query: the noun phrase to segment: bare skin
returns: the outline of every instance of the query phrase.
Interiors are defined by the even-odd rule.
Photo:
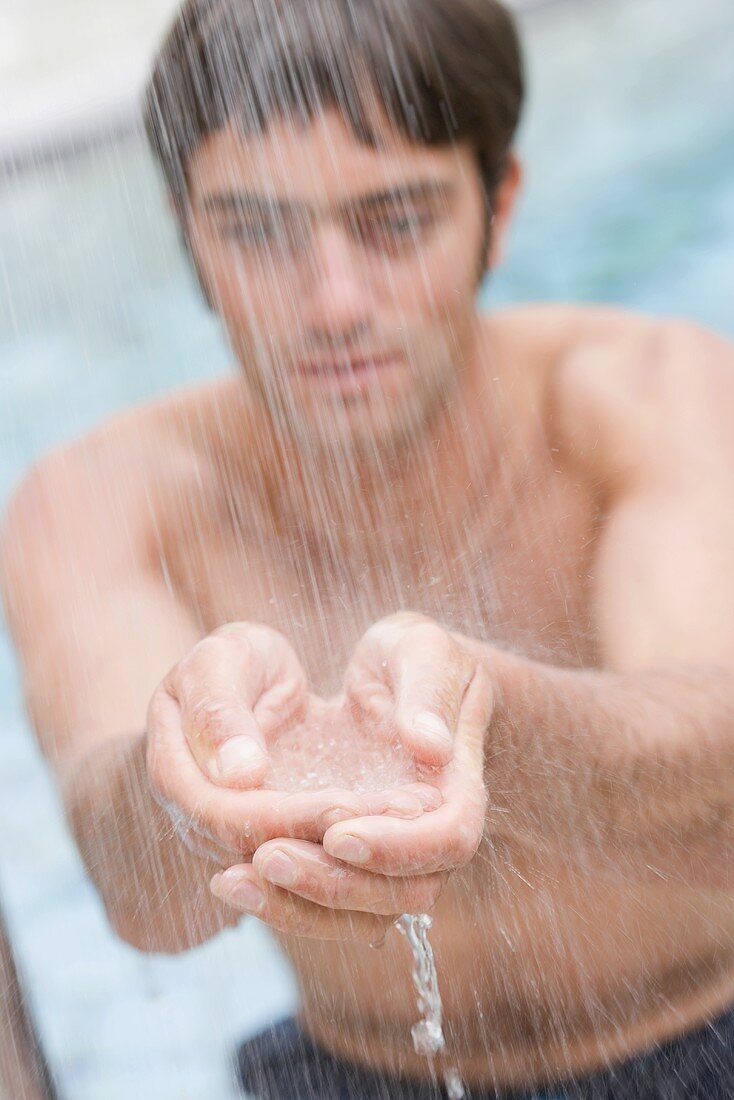
[[[328,463],[293,465],[296,453],[274,445],[251,381],[236,377],[173,395],[122,415],[44,463],[17,494],[5,524],[5,603],[24,667],[30,715],[58,775],[78,842],[117,931],[143,949],[181,950],[242,917],[245,881],[263,892],[258,915],[274,928],[300,979],[302,1022],[323,1045],[356,1060],[419,1076],[427,1072],[408,1039],[416,1011],[405,944],[392,933],[378,952],[367,948],[404,909],[432,908],[451,1060],[467,1081],[516,1086],[590,1070],[688,1029],[734,1000],[733,794],[734,633],[732,616],[734,353],[726,341],[688,325],[599,310],[537,306],[480,319],[464,313],[468,367],[447,408],[425,409],[408,451],[399,451],[384,423],[390,492],[381,495],[375,469],[357,464],[351,486],[330,488]],[[219,751],[244,731],[264,751],[283,714],[308,714],[312,698],[357,697],[366,637],[375,667],[429,670],[423,681],[385,680],[405,741],[432,773],[397,813],[342,792],[277,798],[260,789],[261,762],[226,773]],[[417,708],[441,712],[452,738],[446,751],[412,736],[408,714]],[[277,847],[295,857],[302,877],[289,890],[267,883],[265,858]],[[347,833],[370,842],[365,864],[335,853]],[[232,691],[246,650],[249,672],[235,714]],[[199,256],[222,300],[227,272]],[[404,378],[385,381],[410,401]],[[356,434],[353,406],[341,429]],[[336,806],[345,820],[323,819]]]

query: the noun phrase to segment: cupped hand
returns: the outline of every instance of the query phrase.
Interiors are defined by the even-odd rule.
[[[291,646],[281,634],[265,625],[243,622],[224,625],[198,643],[166,676],[157,695],[168,695],[178,706],[182,732],[189,750],[203,772],[213,783],[226,787],[252,788],[262,784],[268,765],[267,742],[281,730],[304,719],[308,706],[309,694],[306,679],[298,658]]]
[[[433,798],[420,815],[400,817],[393,813],[357,815],[328,827],[320,844],[277,838],[258,847],[251,865],[234,866],[213,879],[213,893],[236,908],[256,915],[284,933],[330,939],[378,939],[401,912],[419,912],[434,905],[450,873],[473,859],[482,838],[486,801],[483,775],[485,738],[492,716],[494,702],[491,681],[481,646],[420,615],[402,612],[372,626],[357,647],[345,677],[346,706],[360,733],[383,738],[390,727],[414,759],[419,786]]]
[[[222,627],[197,644],[188,655],[171,670],[153,694],[148,711],[146,765],[152,794],[167,812],[176,833],[192,852],[226,866],[252,855],[261,844],[275,837],[292,837],[319,843],[328,827],[336,821],[369,812],[369,802],[352,791],[335,789],[289,792],[262,789],[269,766],[268,748],[281,731],[307,719],[310,703],[306,681],[295,653],[280,634],[261,624],[235,623]]]

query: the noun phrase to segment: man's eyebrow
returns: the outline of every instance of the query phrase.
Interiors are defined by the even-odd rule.
[[[294,203],[284,200],[279,200],[274,197],[245,192],[226,191],[205,195],[201,203],[207,210],[229,212],[247,212],[262,211],[273,212],[277,210],[284,212],[300,208],[300,204]]]
[[[430,179],[389,187],[380,191],[364,193],[342,201],[337,206],[343,210],[353,208],[365,210],[385,205],[439,198],[449,198],[456,189],[453,182]],[[309,208],[307,203],[295,202],[261,194],[246,192],[224,191],[206,195],[201,202],[208,211],[257,213],[262,212],[288,214]]]
[[[358,207],[363,209],[372,207],[418,200],[450,197],[455,190],[455,185],[451,182],[432,179],[387,188],[378,192],[373,192],[357,196],[340,204],[343,207]]]

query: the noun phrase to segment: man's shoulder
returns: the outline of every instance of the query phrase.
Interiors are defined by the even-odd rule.
[[[542,306],[507,312],[508,323],[531,330],[544,366],[543,381],[549,431],[558,447],[575,464],[596,479],[609,482],[630,480],[650,469],[685,460],[694,461],[696,454],[734,439],[734,346],[729,340],[695,323],[677,318],[650,316],[612,308],[561,306]]]
[[[183,486],[205,490],[209,455],[203,434],[215,421],[217,408],[230,404],[233,379],[223,378],[175,390],[138,405],[118,411],[85,434],[50,450],[26,473],[12,495],[4,519],[4,527],[19,514],[25,517],[43,514],[46,520],[75,529],[82,522],[85,529],[112,523],[125,527],[132,538],[136,529],[159,523],[176,500],[181,501]]]
[[[110,465],[123,462],[128,482],[133,481],[140,475],[175,473],[180,465],[198,461],[205,452],[205,443],[218,421],[217,412],[231,407],[237,380],[228,376],[172,390],[143,403],[121,409],[97,425],[87,433],[48,452],[40,462],[45,465],[66,464],[73,468],[108,469]]]

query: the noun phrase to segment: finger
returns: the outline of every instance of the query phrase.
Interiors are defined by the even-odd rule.
[[[460,710],[474,670],[474,660],[448,633],[435,623],[427,622],[414,627],[398,642],[388,660],[395,696],[395,722],[402,741],[418,762],[435,766],[445,766],[451,758]]]
[[[250,865],[239,865],[214,876],[211,882],[211,890],[214,895],[238,911],[256,916],[278,931],[289,935],[326,940],[361,941],[371,943],[381,938],[394,921],[396,916],[385,917],[369,913],[344,911],[322,907],[287,891],[262,882]]]
[[[460,745],[458,755],[468,768],[463,772],[455,761],[447,770],[443,779],[443,804],[436,810],[410,821],[384,815],[367,817],[333,825],[324,836],[324,849],[328,855],[378,875],[425,875],[464,866],[475,854],[481,842],[484,827],[485,797],[481,774],[481,763],[475,760],[475,750]]]
[[[305,715],[308,697],[307,681],[295,652],[283,636],[265,625],[256,623],[230,623],[220,628],[197,645],[184,661],[180,662],[169,679],[169,686],[182,704],[183,724],[195,758],[213,780],[228,786],[251,787],[262,783],[267,769],[267,743],[283,729],[298,723]]]
[[[179,705],[165,690],[159,690],[154,696],[148,711],[147,770],[153,796],[165,806],[175,805],[185,814],[192,827],[242,855],[249,855],[261,844],[276,837],[293,837],[320,842],[327,829],[338,821],[363,816],[369,812],[364,798],[350,791],[333,788],[323,790],[291,793],[260,789],[247,791],[218,787],[209,781],[196,764],[181,731]]]
[[[401,878],[373,874],[347,866],[326,854],[320,845],[278,839],[261,846],[255,853],[252,866],[261,879],[324,907],[386,915],[407,912],[424,912],[434,906],[445,884],[447,875],[440,874]]]
[[[395,876],[426,874],[454,869],[467,863],[477,851],[482,835],[479,813],[469,813],[466,806],[451,800],[429,815],[413,820],[393,818],[387,816],[358,819],[335,826],[326,832],[323,842],[324,850],[335,858],[373,873]]]
[[[166,679],[165,686],[180,704],[182,729],[192,754],[202,770],[213,782],[228,786],[253,787],[263,782],[267,768],[267,752],[263,733],[252,710],[263,691],[263,675],[259,659],[250,643],[243,639],[237,646],[224,637],[212,635],[200,642]]]
[[[486,796],[483,780],[484,746],[493,706],[491,685],[485,671],[479,667],[467,691],[459,719],[453,760],[439,781],[445,802],[439,808],[415,820],[401,820],[388,816],[376,816],[337,824],[327,831],[323,839],[324,850],[336,858],[374,873],[389,875],[427,874],[465,865],[476,853],[482,838],[486,808]]]
[[[407,630],[419,623],[428,622],[423,616],[411,613],[399,613],[387,617],[372,625],[362,637],[356,647],[345,673],[343,686],[350,712],[359,725],[369,723],[379,735],[388,736],[394,732],[394,700],[393,680],[387,659]]]
[[[259,659],[260,689],[257,697],[250,696],[254,715],[267,743],[284,728],[297,724],[305,718],[309,695],[306,677],[295,651],[284,636],[266,625],[258,623],[232,623],[222,627],[215,633],[220,637],[233,640],[238,646],[245,637]],[[248,681],[252,671],[248,668]]]

